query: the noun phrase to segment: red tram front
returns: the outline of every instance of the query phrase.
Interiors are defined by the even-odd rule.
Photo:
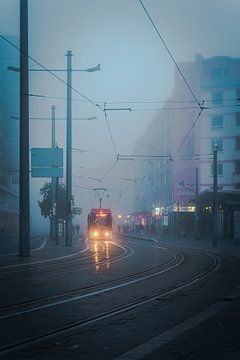
[[[92,208],[89,214],[88,215],[88,238],[91,240],[111,240],[112,238],[112,216],[111,211],[110,209],[96,208]]]

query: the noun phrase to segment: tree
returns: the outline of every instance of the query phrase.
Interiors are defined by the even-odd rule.
[[[52,216],[53,211],[52,206],[52,184],[47,182],[46,182],[42,188],[40,189],[40,193],[43,197],[42,201],[38,201],[39,206],[41,211],[41,215],[45,218],[51,218]],[[66,191],[65,184],[58,184],[57,198],[58,214],[58,218],[62,219],[66,218],[67,214],[66,197]],[[75,201],[73,196],[72,195],[71,204],[71,209],[72,217],[76,215],[80,215],[82,213],[82,209],[76,206]]]

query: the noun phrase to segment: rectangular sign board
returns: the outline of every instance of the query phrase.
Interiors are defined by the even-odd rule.
[[[48,178],[54,177],[58,178],[63,177],[63,168],[53,167],[45,168],[47,167],[38,167],[34,168],[34,166],[31,170],[31,176],[34,177],[50,177]]]
[[[42,166],[47,167],[56,166],[63,167],[63,149],[61,148],[32,148],[31,151],[31,166]]]

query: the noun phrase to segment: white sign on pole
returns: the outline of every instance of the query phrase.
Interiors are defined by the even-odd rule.
[[[31,148],[31,177],[37,177],[58,178],[63,177],[63,148]]]
[[[31,151],[31,165],[34,166],[41,166],[50,167],[54,166],[63,167],[63,149],[61,148],[32,148]]]
[[[31,169],[31,173],[32,177],[41,177],[58,178],[63,177],[63,168],[54,167],[50,168],[52,167],[47,168],[43,167],[34,167]]]

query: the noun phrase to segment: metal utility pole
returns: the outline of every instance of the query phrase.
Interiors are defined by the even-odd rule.
[[[197,166],[196,168],[195,171],[196,169],[195,176],[196,190],[196,199],[198,197],[198,193],[199,181],[199,171]]]
[[[28,0],[21,0],[20,3],[20,175],[19,198],[19,256],[30,256],[30,215],[29,176],[29,99],[28,95],[29,91],[28,68]]]
[[[67,132],[66,147],[66,204],[67,208],[66,227],[66,246],[72,246],[72,218],[71,209],[72,187],[72,51],[67,51],[67,97],[67,127],[66,134]]]
[[[67,56],[67,105],[66,128],[67,126],[66,133],[67,133],[66,140],[66,214],[67,212],[66,219],[66,246],[72,246],[72,215],[71,210],[72,188],[72,71],[78,71],[91,72],[100,71],[100,64],[97,66],[81,70],[82,69],[72,69],[72,51],[67,51],[66,58]],[[38,71],[65,72],[65,69],[30,69],[30,71]]]
[[[217,156],[218,146],[215,142],[215,144],[213,147],[213,237],[212,246],[214,247],[218,246],[218,233],[217,235],[218,229],[218,217],[217,210],[218,206],[217,202],[217,198],[218,178],[218,171]]]
[[[52,105],[51,110],[52,127],[52,148],[55,148],[56,147],[56,143],[55,128],[55,122],[56,118],[55,115],[55,111],[56,109],[54,105]]]
[[[199,227],[199,220],[198,203],[198,197],[199,179],[199,171],[198,167],[196,167],[195,178],[195,184],[196,188],[195,195],[195,203],[196,201],[195,208],[195,236],[196,240],[200,240]]]
[[[20,67],[20,91],[21,95],[20,100],[20,179],[20,188],[22,183],[22,190],[20,189],[20,232],[23,234],[22,239],[26,239],[26,244],[20,244],[20,253],[22,252],[27,253],[27,243],[29,236],[29,230],[27,226],[29,227],[29,116],[28,95],[29,91],[28,86],[28,71],[38,71],[65,72],[65,69],[28,69],[28,57],[23,54],[28,54],[28,31],[27,0],[20,0],[21,7],[20,10],[20,27],[21,33],[20,38],[21,48]],[[72,246],[72,219],[71,210],[72,188],[72,102],[72,71],[83,72],[91,72],[100,71],[100,64],[94,67],[83,69],[72,69],[72,51],[67,51],[67,129],[66,150],[67,154],[66,159],[66,208],[67,212],[66,221],[66,246]],[[12,71],[19,71],[19,68],[9,66],[8,69]],[[86,120],[92,120],[97,117],[90,117]],[[27,170],[28,178],[26,178],[26,168]],[[57,181],[57,187],[58,185],[58,178]]]
[[[51,221],[50,226],[51,234],[51,238],[52,240],[56,240],[57,245],[58,243],[58,229],[57,210],[57,190],[58,178],[56,178],[52,177],[51,181],[52,193],[52,209],[53,209]],[[55,122],[56,118],[55,115],[55,111],[56,109],[54,105],[52,105],[51,110],[52,130],[52,148],[56,148],[56,143],[55,128],[56,130]]]

